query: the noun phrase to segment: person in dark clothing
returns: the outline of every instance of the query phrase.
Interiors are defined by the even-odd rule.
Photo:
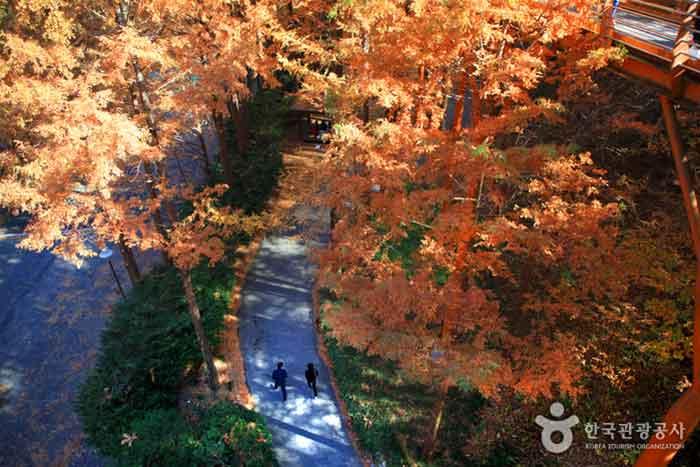
[[[283,369],[284,363],[279,361],[277,364],[277,369],[273,371],[272,376],[274,383],[273,389],[281,388],[282,395],[283,401],[287,400],[286,382],[287,376],[287,370]]]
[[[313,389],[314,397],[317,397],[318,393],[317,392],[316,381],[319,374],[317,370],[312,363],[307,364],[307,369],[305,373],[306,380],[309,387]]]

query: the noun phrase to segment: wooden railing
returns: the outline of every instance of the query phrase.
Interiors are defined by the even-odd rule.
[[[612,66],[623,73],[645,81],[663,89],[664,93],[672,97],[700,103],[700,53],[690,51],[693,45],[700,46],[700,0],[622,0],[616,3],[609,0],[597,15],[597,32],[612,42],[625,46],[629,52],[628,58],[624,63]]]

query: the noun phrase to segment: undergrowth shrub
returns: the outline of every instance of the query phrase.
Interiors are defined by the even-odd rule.
[[[132,421],[127,434],[134,436],[134,440],[121,446],[117,460],[117,464],[124,467],[139,466],[183,466],[196,465],[194,451],[191,447],[197,441],[193,429],[176,409],[158,409],[143,412],[142,417]]]
[[[125,467],[138,466],[166,466],[170,467],[217,466],[275,467],[277,463],[272,450],[271,437],[261,416],[251,411],[230,402],[220,402],[201,414],[201,419],[197,423],[189,424],[176,409],[150,411],[145,413],[143,418],[134,421],[131,425],[129,433],[135,437],[129,446],[124,446],[118,464]]]
[[[126,300],[116,305],[109,323],[102,336],[101,350],[96,365],[81,388],[77,402],[77,408],[90,443],[105,455],[119,459],[131,452],[121,442],[123,433],[149,427],[149,420],[174,416],[168,412],[177,406],[178,392],[203,363],[176,270],[171,267],[160,267],[133,288]],[[193,284],[203,316],[203,324],[213,348],[218,347],[224,316],[227,311],[230,292],[233,285],[233,274],[227,266],[220,264],[212,268],[204,264],[193,271]],[[176,434],[184,429],[183,424],[174,422],[160,426],[168,426],[171,437],[160,438],[153,444],[142,448],[146,457],[151,450],[165,457],[173,455],[175,447],[180,446]]]
[[[235,183],[225,196],[226,203],[250,213],[257,213],[263,210],[267,201],[277,185],[283,166],[281,150],[281,142],[284,136],[284,127],[290,103],[289,99],[283,95],[282,91],[275,89],[268,89],[258,92],[254,98],[243,104],[249,130],[249,143],[245,152],[241,154],[236,151],[234,122],[227,121],[229,139],[228,146],[232,152],[231,159]]]
[[[207,411],[200,425],[199,448],[195,450],[198,460],[206,465],[216,465],[218,461],[223,461],[223,465],[244,465],[248,467],[264,467],[278,465],[272,450],[272,440],[263,418],[258,414],[235,404],[227,403],[219,403]]]

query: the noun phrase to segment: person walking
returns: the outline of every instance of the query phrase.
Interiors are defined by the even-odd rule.
[[[318,370],[314,366],[312,363],[308,363],[305,375],[307,382],[308,386],[313,390],[314,398],[318,396],[316,384],[317,378],[319,374]]]
[[[284,363],[280,361],[277,364],[277,369],[273,371],[272,376],[274,383],[273,389],[281,388],[281,390],[283,401],[287,401],[286,380],[288,375],[286,370],[283,369]]]

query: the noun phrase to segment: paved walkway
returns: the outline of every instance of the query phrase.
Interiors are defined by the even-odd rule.
[[[328,380],[329,370],[319,358],[311,311],[312,307],[311,290],[313,282],[313,268],[307,258],[307,247],[290,234],[273,235],[264,240],[249,272],[243,292],[241,310],[240,335],[248,383],[258,411],[264,415],[271,429],[276,453],[282,466],[325,467],[362,466],[344,430],[336,400]],[[284,361],[288,374],[288,402],[282,402],[280,391],[271,389],[271,375],[275,363],[280,360]],[[318,382],[319,397],[314,399],[305,381],[304,373],[307,363],[314,363],[320,374]]]

